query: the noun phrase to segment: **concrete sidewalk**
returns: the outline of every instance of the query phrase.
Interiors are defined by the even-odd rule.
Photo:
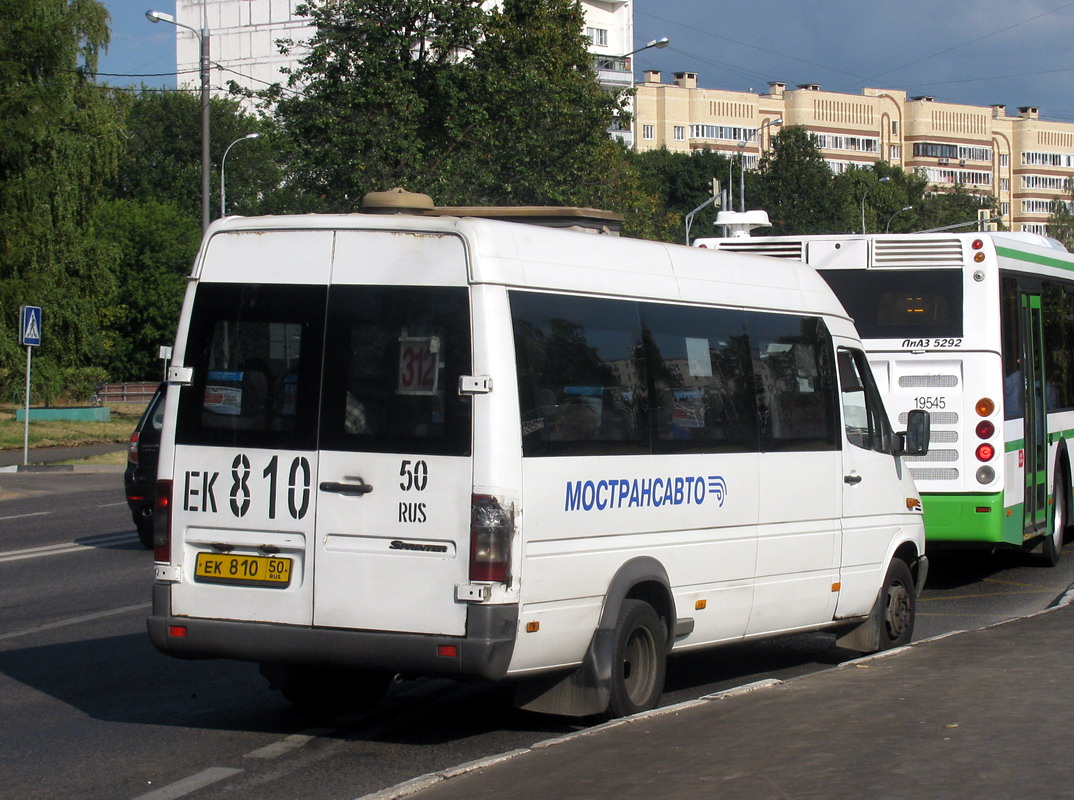
[[[696,800],[700,798],[784,798],[830,800],[834,798],[1074,798],[1074,756],[1066,748],[1074,723],[1074,610],[1065,605],[1034,616],[923,642],[785,682],[774,681],[749,691],[739,690],[601,726],[474,765],[419,778],[368,798],[556,800]]]

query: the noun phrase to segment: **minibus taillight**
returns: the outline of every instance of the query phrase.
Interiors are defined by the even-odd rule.
[[[166,563],[171,561],[170,547],[171,531],[171,521],[170,510],[172,495],[172,480],[158,480],[156,486],[156,494],[154,506],[154,561]]]
[[[510,512],[505,510],[497,498],[489,495],[473,494],[472,498],[471,513],[470,579],[476,581],[507,582],[509,574],[510,547],[513,534],[513,520]]]

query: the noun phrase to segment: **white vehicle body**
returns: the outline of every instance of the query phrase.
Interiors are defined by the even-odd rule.
[[[193,269],[175,344],[161,448],[154,606],[148,628],[157,648],[182,658],[227,657],[263,663],[530,681],[527,707],[566,713],[622,712],[656,702],[627,683],[632,705],[614,700],[623,676],[623,609],[652,608],[661,684],[665,654],[783,633],[829,627],[855,629],[864,650],[900,643],[884,633],[893,564],[904,562],[913,575],[902,609],[912,627],[913,599],[925,577],[924,534],[916,490],[898,455],[906,435],[891,433],[856,332],[828,286],[805,265],[602,235],[479,218],[360,214],[225,219],[210,227]]]

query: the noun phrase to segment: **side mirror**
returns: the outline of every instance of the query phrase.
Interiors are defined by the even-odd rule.
[[[930,412],[918,409],[908,411],[907,420],[907,430],[897,434],[898,442],[897,455],[904,456],[921,456],[927,454],[930,440]]]

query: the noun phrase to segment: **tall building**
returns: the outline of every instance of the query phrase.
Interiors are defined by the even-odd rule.
[[[984,107],[938,102],[931,96],[908,97],[904,90],[864,88],[859,95],[824,91],[818,84],[802,84],[791,90],[781,82],[770,83],[766,94],[698,88],[696,72],[675,72],[672,83],[662,81],[660,72],[647,71],[638,85],[635,101],[635,145],[641,151],[662,147],[681,152],[710,149],[730,155],[742,154],[746,168],[754,168],[776,132],[785,125],[800,125],[815,135],[820,152],[836,174],[852,167],[868,167],[880,160],[926,176],[932,189],[942,192],[960,184],[970,191],[995,197],[1004,223],[1011,229],[1044,233],[1054,200],[1070,201],[1069,183],[1074,176],[1074,124],[1041,120],[1038,107],[1020,107],[1015,117],[1002,106]]]
[[[229,80],[252,91],[287,80],[280,68],[296,68],[313,30],[308,19],[298,16],[294,10],[305,0],[176,0],[176,20],[197,30],[208,29],[210,36],[211,85],[214,96],[226,95]],[[585,32],[590,40],[595,66],[602,84],[613,90],[630,88],[633,84],[632,59],[619,57],[633,50],[633,8],[631,0],[581,0],[585,18]],[[198,37],[177,25],[177,70],[180,85],[198,89],[200,52]],[[295,42],[290,56],[281,55],[277,43],[281,38]],[[630,130],[615,133],[631,143]]]

